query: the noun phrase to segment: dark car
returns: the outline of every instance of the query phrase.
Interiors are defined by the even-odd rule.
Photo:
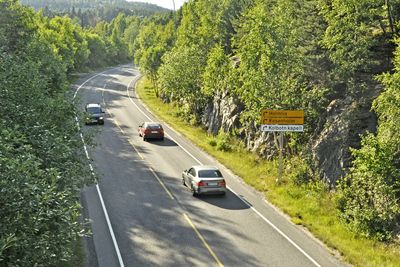
[[[183,185],[187,186],[192,191],[193,197],[201,194],[220,194],[225,195],[227,190],[226,187],[226,183],[224,178],[218,168],[213,166],[193,166],[189,169],[182,172],[182,181]]]
[[[89,103],[91,104],[87,104],[85,108],[86,114],[86,119],[85,124],[98,124],[103,125],[104,123],[104,112],[101,107],[100,104],[94,103]]]
[[[140,125],[139,126],[138,131],[139,137],[140,135],[143,139],[145,141],[149,139],[156,139],[163,140],[164,138],[164,132],[163,128],[161,124],[156,122],[145,122]]]

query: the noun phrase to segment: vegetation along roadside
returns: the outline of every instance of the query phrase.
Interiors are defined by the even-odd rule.
[[[335,201],[338,193],[330,191],[322,182],[317,182],[298,186],[293,179],[299,173],[303,171],[304,162],[298,157],[286,159],[283,183],[277,185],[275,180],[277,176],[277,162],[259,159],[255,154],[247,151],[242,144],[222,134],[215,136],[210,134],[200,126],[195,126],[180,117],[180,106],[173,103],[165,103],[155,96],[154,89],[150,81],[145,77],[138,82],[136,89],[140,98],[151,111],[206,152],[214,157],[250,185],[265,195],[266,199],[290,216],[293,223],[304,226],[329,247],[337,250],[346,261],[357,266],[400,266],[400,250],[398,244],[386,244],[360,236],[348,230],[338,217]]]
[[[141,97],[153,99],[156,112],[166,104],[175,111],[164,110],[160,115],[167,116],[177,124],[182,124],[179,129],[201,147],[216,157],[254,187],[263,192],[269,200],[289,214],[294,222],[305,226],[328,245],[338,250],[348,262],[358,266],[399,266],[400,192],[400,92],[399,88],[400,56],[400,17],[397,11],[400,5],[400,1],[366,0],[355,1],[287,0],[218,1],[210,0],[187,1],[172,20],[150,20],[143,24],[135,40],[134,62],[147,77]],[[284,134],[285,179],[279,186],[274,184],[279,143],[276,134],[261,132],[260,114],[263,109],[305,110],[304,132]],[[240,172],[245,168],[242,161],[230,159],[236,154],[249,156],[247,172]],[[191,132],[193,126],[197,132]]]

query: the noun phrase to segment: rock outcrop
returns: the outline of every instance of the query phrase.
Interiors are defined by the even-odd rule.
[[[351,165],[352,157],[350,148],[360,148],[360,135],[368,131],[372,133],[376,131],[377,120],[375,114],[371,110],[372,101],[379,93],[382,88],[375,88],[369,93],[357,99],[350,97],[340,98],[332,100],[320,118],[319,124],[310,140],[310,144],[315,170],[319,173],[320,177],[332,186],[336,185],[337,180],[344,176],[347,170]],[[276,140],[277,139],[274,133],[266,132],[261,132],[258,127],[253,123],[242,124],[240,120],[241,113],[244,109],[244,105],[236,98],[230,94],[228,90],[218,92],[214,97],[213,101],[209,103],[203,113],[202,122],[210,133],[216,135],[221,128],[226,132],[231,132],[235,131],[239,138],[243,139],[248,150],[258,154],[260,157],[272,159],[278,155]]]
[[[225,132],[232,132],[233,129],[238,129],[241,127],[240,120],[240,115],[243,110],[243,106],[239,100],[235,97],[231,96],[227,90],[223,90],[215,94],[213,101],[208,104],[203,114],[202,122],[206,127],[209,133],[217,134],[221,128]]]
[[[312,152],[312,156],[316,169],[320,175],[320,177],[332,186],[336,185],[337,180],[344,176],[351,165],[352,159],[350,148],[360,148],[361,135],[367,132],[376,133],[377,118],[375,114],[371,109],[372,102],[375,98],[379,90],[375,90],[370,94],[358,99],[347,97],[343,99],[336,99],[330,102],[324,115],[320,117],[321,130],[315,132],[311,142]]]

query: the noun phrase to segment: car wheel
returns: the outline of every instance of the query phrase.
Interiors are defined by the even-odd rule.
[[[195,190],[192,184],[191,188],[192,194],[194,197],[198,196],[198,194]]]
[[[164,137],[162,137],[161,136],[160,141],[164,141]]]
[[[185,180],[186,179],[182,178],[182,183],[185,187],[186,185]]]
[[[143,136],[143,141],[146,141],[147,140],[146,137]]]

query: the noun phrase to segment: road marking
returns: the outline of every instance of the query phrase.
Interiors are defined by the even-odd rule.
[[[218,266],[222,267],[224,266],[217,256],[213,251],[204,238],[195,226],[191,219],[190,218],[186,213],[183,213],[183,214],[185,218],[197,235],[209,252],[215,260],[217,262]]]
[[[232,192],[243,202],[260,217],[268,224],[287,240],[317,267],[321,267],[321,265],[315,260],[306,252],[291,239],[276,226],[257,210],[253,207],[246,201],[236,193],[228,186],[226,187]],[[152,121],[152,119],[142,111],[140,107],[135,103],[134,102],[129,93],[129,89],[133,81],[137,80],[137,76],[136,78],[131,80],[127,87],[127,92],[129,100],[136,106],[139,111],[151,121]],[[167,134],[174,142],[198,163],[202,165],[204,164],[189,152],[180,144],[169,135]],[[170,129],[174,131],[172,128]]]
[[[127,94],[129,99],[137,108],[143,115],[151,121],[153,121],[149,116],[142,111],[136,103],[135,104],[129,93],[129,89],[133,81],[137,80],[137,78],[134,79],[133,78],[129,84],[128,83],[127,90]],[[165,134],[173,141],[183,150],[197,162],[198,164],[203,165],[199,160],[188,151],[171,136],[167,133]]]
[[[174,198],[172,194],[167,188],[163,182],[156,173],[150,166],[149,169],[153,174],[156,178],[160,184],[167,193],[169,197],[173,200],[174,200]]]
[[[103,105],[104,105],[107,112],[111,118],[117,126],[122,133],[125,134],[124,130],[122,128],[115,117],[113,115],[106,106],[105,100],[104,97],[104,90],[102,91],[102,95]],[[138,151],[136,147],[130,139],[128,137],[128,141],[130,145],[131,145],[142,160],[144,160],[144,158],[140,152]]]
[[[236,193],[233,189],[227,186],[228,189],[233,193],[240,199],[251,209],[268,224],[274,229],[282,236],[288,241],[296,248],[305,256],[316,266],[321,267],[321,265],[317,262],[310,256],[300,247],[291,239],[276,226],[269,220],[265,217],[249,203],[242,197]]]
[[[122,133],[125,134],[124,130],[123,130],[118,122],[114,117],[113,120],[114,122]]]
[[[128,140],[128,141],[132,147],[133,147],[136,152],[140,157],[143,161],[144,159],[144,158],[140,152],[138,151],[136,147],[131,140]]]
[[[115,237],[114,233],[108,214],[106,207],[103,200],[102,194],[100,188],[98,184],[96,184],[96,187],[101,204],[106,220],[113,243],[118,259],[120,266],[120,267],[124,267],[125,266],[119,249],[117,241]],[[78,92],[81,88],[84,85],[89,81],[96,77],[101,75],[106,72],[114,70],[119,68],[121,67],[116,67],[118,68],[113,68],[102,72],[95,75],[88,79],[79,86],[75,92],[73,96],[74,101],[76,97]],[[87,158],[90,159],[87,151],[86,144],[83,137],[82,133],[80,133],[83,144],[83,145]],[[75,119],[77,123],[78,127],[78,130],[80,130],[78,117],[76,115]],[[92,173],[93,176],[94,174],[92,164],[89,163],[89,166]]]

